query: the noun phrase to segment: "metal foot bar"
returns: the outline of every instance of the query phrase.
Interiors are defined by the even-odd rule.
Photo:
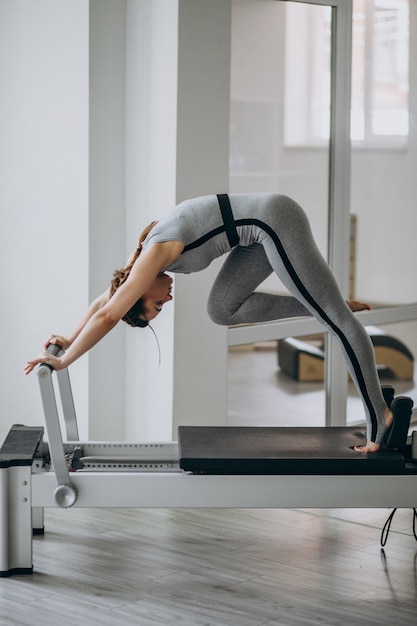
[[[63,413],[66,429],[66,438],[70,441],[78,441],[79,435],[77,422],[74,403],[68,369],[57,371],[57,378],[61,400],[63,408]]]
[[[46,423],[46,427],[49,443],[50,454],[57,481],[57,486],[54,492],[54,496],[58,505],[64,507],[68,507],[73,505],[77,498],[77,490],[71,483],[65,457],[64,447],[52,378],[52,369],[46,365],[41,365],[38,370],[38,375]]]

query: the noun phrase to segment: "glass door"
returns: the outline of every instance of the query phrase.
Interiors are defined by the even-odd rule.
[[[409,281],[417,268],[416,254],[407,225],[412,195],[411,159],[402,179],[392,187],[396,172],[395,165],[377,150],[369,161],[367,146],[355,146],[355,139],[369,121],[381,136],[394,126],[404,134],[408,126],[404,106],[406,44],[391,43],[399,33],[407,33],[406,0],[365,0],[301,1],[272,0],[265,2],[233,2],[230,138],[230,192],[272,191],[288,194],[299,202],[308,214],[316,240],[346,297],[368,300],[376,306],[363,323],[383,325],[417,318],[416,295]],[[326,341],[325,392],[321,411],[323,424],[344,426],[348,415],[346,399],[351,392],[340,350],[329,337]],[[291,336],[298,337],[323,331],[314,321],[298,319],[229,330],[229,346]],[[368,57],[363,54],[364,13],[372,16],[377,26],[373,36],[367,35]],[[408,201],[400,211],[400,229],[396,228],[400,190],[406,178],[409,190]],[[369,74],[369,55],[376,59],[373,76],[378,79],[378,89],[372,91]],[[261,288],[282,291],[275,276]],[[400,248],[395,265],[389,251],[394,234],[396,249]],[[396,67],[401,68],[400,79],[394,77]],[[400,243],[403,238],[408,244],[404,252]],[[353,57],[353,89],[351,81],[351,61]],[[393,11],[393,5],[401,5],[401,11]],[[369,108],[370,93],[375,109]],[[392,203],[380,202],[390,198]]]

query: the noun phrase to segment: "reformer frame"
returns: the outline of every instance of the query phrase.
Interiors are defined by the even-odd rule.
[[[44,428],[13,425],[0,451],[0,577],[32,573],[33,534],[44,534],[44,508],[67,507],[96,508],[413,508],[417,506],[417,433],[413,433],[408,443],[408,453],[403,469],[395,473],[356,475],[312,473],[308,474],[197,474],[182,470],[179,466],[178,442],[132,443],[80,442],[68,370],[56,372],[67,439],[63,441],[53,379],[55,374],[49,366],[41,365],[38,370],[48,443],[43,440]],[[79,464],[80,470],[70,471],[71,464],[76,468]]]

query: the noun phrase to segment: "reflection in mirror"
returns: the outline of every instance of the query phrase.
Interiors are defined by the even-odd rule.
[[[331,11],[330,7],[272,0],[268,2],[233,2],[230,135],[230,192],[270,191],[287,193],[301,203],[308,214],[315,237],[324,256],[327,252],[328,149],[330,106],[330,57]],[[415,87],[408,79],[415,74],[416,55],[408,56],[415,43],[409,41],[410,23],[408,0],[354,0],[353,23],[351,135],[352,139],[350,271],[349,296],[370,303],[374,307],[417,302],[417,247],[414,240],[417,229],[417,213],[415,209],[416,129],[409,121],[412,117],[411,103],[416,102]],[[324,425],[323,382],[298,380],[277,368],[277,346],[272,342],[248,348],[243,367],[240,348],[231,350],[229,361],[229,403],[235,413],[228,416],[232,423],[264,424],[295,425]],[[398,362],[379,363],[382,377],[393,378],[397,392],[415,397],[416,386],[407,363],[407,351],[417,356],[417,330],[415,321],[384,326],[385,334],[404,346],[405,355],[396,355],[405,368],[399,368]],[[348,423],[355,423],[362,412],[354,387],[349,384]],[[262,285],[263,290],[284,291],[275,277]],[[321,350],[321,337],[308,337],[309,343]]]

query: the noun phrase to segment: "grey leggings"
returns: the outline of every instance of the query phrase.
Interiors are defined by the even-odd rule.
[[[233,248],[222,267],[211,290],[208,303],[208,313],[214,322],[223,325],[260,322],[296,316],[313,315],[337,338],[351,376],[362,398],[366,415],[368,440],[381,444],[385,433],[384,410],[386,406],[382,393],[376,368],[373,346],[366,331],[344,301],[333,275],[315,244],[307,217],[299,205],[285,196],[281,196],[274,204],[256,212],[256,219],[235,220],[236,226],[251,224],[257,231],[257,242],[247,246],[237,246]],[[254,292],[257,286],[274,271],[293,296],[284,296]]]

